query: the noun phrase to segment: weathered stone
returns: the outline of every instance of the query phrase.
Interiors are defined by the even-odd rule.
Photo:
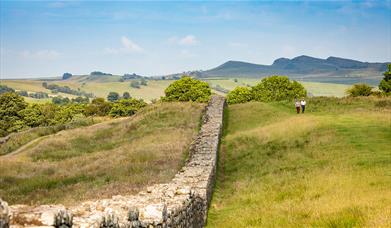
[[[3,201],[0,197],[0,228],[7,228],[9,227],[10,213],[9,208],[7,202]]]

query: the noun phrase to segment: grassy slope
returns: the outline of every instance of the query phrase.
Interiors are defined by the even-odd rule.
[[[319,99],[314,99],[311,107],[311,99],[308,106],[308,113],[298,115],[286,104],[249,103],[229,106],[225,121],[225,134],[221,147],[217,183],[209,213],[208,227],[300,227],[305,226],[328,227],[351,227],[356,226],[387,227],[391,226],[391,113],[390,100],[388,100],[388,108],[378,108],[374,106],[379,103],[370,99],[347,99],[338,102],[328,101],[329,107],[323,106]]]
[[[30,204],[47,203],[58,203],[71,204],[77,201],[111,196],[118,194],[133,193],[139,191],[142,187],[155,183],[165,182],[171,179],[183,163],[187,149],[198,128],[202,105],[189,103],[165,103],[150,106],[132,117],[103,123],[87,127],[64,131],[50,137],[45,138],[30,146],[23,151],[13,156],[0,157],[0,197],[11,203],[26,203]]]

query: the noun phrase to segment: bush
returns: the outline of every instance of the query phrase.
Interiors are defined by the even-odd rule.
[[[301,84],[296,81],[290,81],[288,77],[284,76],[273,76],[262,79],[261,82],[256,85],[252,88],[253,96],[254,100],[259,101],[266,102],[286,100],[291,100],[295,98],[302,97],[306,97],[307,93],[305,89]]]
[[[20,112],[26,108],[28,104],[24,100],[24,98],[17,94],[13,92],[9,92],[0,95],[0,127],[2,136],[10,132],[17,131],[24,127],[23,122],[23,118]]]
[[[118,93],[116,92],[110,92],[107,97],[107,100],[111,102],[117,101],[119,98],[120,97]]]
[[[180,79],[174,82],[168,86],[165,90],[165,97],[162,98],[163,101],[186,101],[207,102],[210,98],[211,94],[211,90],[208,83],[192,78],[188,76],[185,76]]]
[[[379,85],[379,89],[387,95],[390,95],[391,93],[391,64],[388,64],[388,72],[387,70],[384,74],[384,78],[381,81]]]
[[[236,87],[235,89],[229,92],[227,96],[227,100],[228,104],[244,103],[247,102],[251,101],[253,99],[253,95],[251,89],[252,88],[244,87]]]
[[[122,96],[122,98],[127,99],[131,98],[130,93],[128,92],[124,92]]]
[[[15,90],[11,88],[6,86],[7,85],[0,85],[0,94],[6,93],[9,92],[15,92]]]
[[[57,96],[52,98],[52,102],[53,104],[62,105],[70,103],[70,99],[68,97],[64,97],[64,98],[61,96]]]
[[[139,89],[140,87],[140,83],[137,81],[132,81],[130,84],[130,85],[132,88],[136,88]]]
[[[353,97],[362,96],[370,96],[372,93],[372,87],[366,84],[356,84],[354,85],[346,91],[348,95]]]
[[[110,111],[109,115],[114,117],[125,116],[130,116],[136,113],[138,110],[147,105],[142,99],[138,100],[138,99],[131,98],[129,99],[122,99],[115,103],[114,104]]]
[[[92,100],[91,104],[86,107],[85,110],[85,114],[88,116],[104,116],[108,115],[112,107],[112,103],[108,102],[105,101],[104,98],[97,98],[93,100]]]

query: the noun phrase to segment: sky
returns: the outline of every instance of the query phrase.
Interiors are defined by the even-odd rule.
[[[292,58],[301,55],[307,55],[322,58],[336,56],[371,62],[384,62],[391,61],[391,0],[377,1],[183,1],[110,1],[0,1],[0,78],[54,77],[69,72],[76,75],[99,71],[115,74],[134,73],[147,76],[161,75],[192,70],[206,70],[217,66],[229,60],[234,60],[271,65],[275,59],[282,57]]]

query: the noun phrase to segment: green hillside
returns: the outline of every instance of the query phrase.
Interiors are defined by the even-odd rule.
[[[113,120],[86,127],[62,131],[56,134],[39,138],[21,149],[0,157],[0,195],[2,199],[12,204],[22,203],[31,204],[60,203],[67,205],[83,200],[110,197],[114,195],[136,193],[144,187],[157,183],[165,183],[172,179],[174,175],[182,165],[187,155],[187,149],[193,138],[197,133],[202,110],[204,105],[196,103],[162,103],[149,106],[131,117]]]
[[[341,99],[329,98],[313,98],[308,101],[307,114],[295,114],[292,103],[251,103],[230,105],[225,114],[225,126],[219,158],[218,175],[208,218],[208,227],[391,227],[391,100],[374,98],[345,98]]]

